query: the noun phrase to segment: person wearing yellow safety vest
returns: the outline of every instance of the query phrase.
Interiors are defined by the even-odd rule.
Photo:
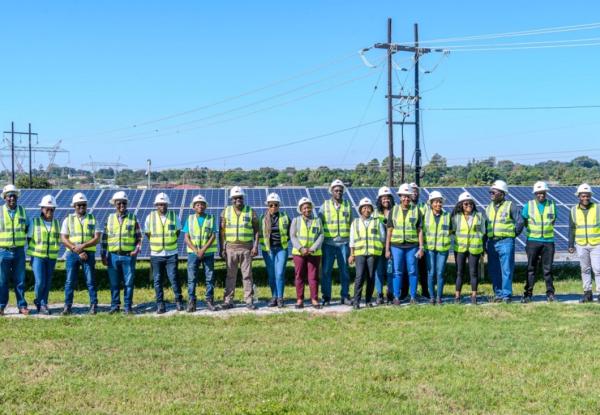
[[[160,192],[155,197],[154,203],[156,210],[151,212],[145,219],[144,230],[145,234],[149,241],[150,249],[150,259],[153,277],[156,303],[156,310],[157,314],[162,314],[166,312],[166,308],[164,300],[164,293],[162,281],[164,274],[166,274],[174,293],[175,305],[177,311],[183,311],[183,299],[182,292],[178,277],[178,239],[181,229],[181,223],[178,215],[174,210],[169,209],[170,199],[167,194]]]
[[[19,191],[13,184],[8,184],[3,188],[2,195],[5,203],[0,210],[0,316],[4,315],[9,296],[9,283],[12,281],[14,285],[16,300],[19,313],[25,315],[29,314],[25,297],[25,247],[28,223],[25,209],[17,203],[19,195]]]
[[[392,260],[385,259],[385,248],[380,257],[377,265],[375,281],[375,290],[377,295],[376,305],[382,305],[386,301],[391,304],[393,301],[393,273]],[[383,225],[387,230],[387,224],[392,210],[395,203],[391,188],[384,186],[378,190],[378,195],[376,204],[376,208],[373,214]],[[383,287],[387,285],[386,299],[384,299]]]
[[[568,250],[571,254],[576,251],[579,259],[584,293],[579,302],[585,303],[593,301],[592,282],[592,270],[594,274],[596,285],[596,291],[598,295],[598,300],[600,303],[600,204],[592,201],[592,189],[589,184],[583,183],[577,189],[576,195],[579,199],[579,203],[571,208],[569,223],[569,237]]]
[[[284,298],[285,272],[288,256],[288,249],[290,218],[285,212],[280,211],[279,207],[281,200],[277,193],[270,193],[266,198],[267,211],[261,217],[259,222],[260,226],[260,242],[268,276],[268,280],[271,291],[272,298],[268,304],[269,307],[284,307]]]
[[[518,207],[506,198],[508,194],[508,185],[503,180],[496,180],[490,188],[491,203],[486,207],[487,225],[487,235],[488,271],[490,275],[495,296],[495,302],[511,303],[512,299],[512,282],[514,273],[515,257],[515,239],[521,232],[523,228],[523,220]]]
[[[346,304],[351,305],[351,301],[349,295],[349,272],[348,267],[350,227],[353,216],[351,206],[348,200],[343,199],[343,195],[346,189],[344,183],[340,180],[335,179],[329,186],[329,192],[332,196],[332,198],[324,202],[321,207],[319,212],[319,216],[323,225],[324,238],[322,261],[322,278],[321,282],[322,300],[322,305],[329,305],[332,298],[332,273],[335,260],[337,262],[341,287],[341,304]]]
[[[373,216],[374,207],[372,201],[368,198],[363,198],[359,203],[358,210],[361,216],[353,220],[350,230],[350,239],[349,244],[350,248],[349,265],[356,265],[356,273],[354,285],[353,309],[359,309],[361,300],[363,286],[366,280],[365,303],[367,307],[373,307],[372,298],[374,290],[375,276],[377,266],[383,252],[386,236],[386,230],[383,224],[380,220]]]
[[[183,229],[188,256],[187,265],[188,303],[187,312],[195,312],[197,307],[196,300],[196,286],[198,281],[197,276],[199,272],[200,265],[203,265],[206,285],[205,299],[207,309],[211,311],[216,311],[220,308],[214,304],[214,257],[217,250],[217,244],[216,240],[217,230],[217,221],[214,215],[205,213],[208,206],[205,196],[197,195],[192,199],[191,206],[194,211],[186,220]]]
[[[458,202],[452,214],[452,227],[454,234],[454,248],[456,268],[456,279],[455,304],[460,304],[465,268],[468,263],[471,292],[470,300],[472,305],[477,305],[477,294],[479,278],[479,268],[480,260],[484,254],[484,247],[487,239],[486,232],[487,229],[485,213],[477,210],[473,196],[469,193],[465,191],[459,195]]]
[[[244,192],[238,185],[231,188],[229,196],[233,204],[225,208],[220,217],[220,236],[221,257],[225,259],[227,264],[227,273],[225,287],[223,309],[233,308],[234,295],[238,269],[241,269],[244,294],[244,300],[248,309],[254,310],[258,307],[253,303],[254,286],[252,272],[252,259],[258,254],[259,228],[257,215],[252,208],[244,204]]]
[[[87,212],[88,201],[84,193],[78,192],[72,197],[72,204],[74,211],[63,220],[61,228],[61,241],[67,250],[65,264],[66,271],[65,290],[65,303],[62,315],[71,315],[74,293],[74,288],[76,284],[80,266],[84,273],[90,301],[89,313],[93,315],[97,313],[97,290],[95,277],[96,247],[101,238],[102,230],[94,215]]]
[[[425,255],[417,260],[417,264],[418,282],[421,287],[421,296],[425,298],[430,298],[430,294],[428,284],[428,278],[427,263]],[[409,184],[412,191],[411,198],[411,203],[417,207],[423,216],[427,207],[426,203],[420,201],[420,187],[415,183],[413,182]],[[408,293],[408,273],[405,271],[403,275],[403,283],[402,287],[401,298],[405,298]]]
[[[400,204],[393,207],[392,212],[387,224],[386,251],[386,259],[393,259],[393,274],[394,305],[401,305],[400,297],[403,283],[402,275],[406,269],[409,277],[410,304],[416,304],[416,295],[418,274],[417,267],[417,260],[424,255],[424,251],[422,227],[422,214],[417,206],[411,203],[412,191],[408,183],[404,183],[399,187]]]
[[[60,246],[60,226],[58,220],[54,219],[54,212],[57,206],[55,198],[51,195],[46,195],[42,199],[39,205],[41,209],[41,214],[31,219],[28,230],[27,238],[28,242],[27,254],[31,257],[31,263],[35,281],[34,290],[35,296],[34,303],[39,314],[46,315],[51,314],[48,304],[48,298],[51,282],[54,272]]]
[[[111,307],[108,313],[113,314],[120,312],[120,284],[122,279],[124,284],[124,314],[133,314],[133,300],[136,257],[141,250],[142,236],[141,228],[135,215],[127,211],[128,199],[127,193],[118,190],[111,198],[110,203],[115,207],[116,211],[110,214],[105,225],[102,240],[102,262],[106,266],[109,275],[111,295]]]
[[[430,304],[435,304],[442,305],[442,299],[444,283],[444,274],[451,244],[451,218],[449,213],[443,210],[443,205],[444,199],[442,194],[438,191],[429,192],[428,205],[423,216],[423,235],[428,276],[428,287],[430,290]]]
[[[544,281],[545,279],[547,301],[551,302],[555,300],[555,292],[552,272],[555,249],[554,238],[554,226],[557,216],[557,210],[554,201],[547,198],[548,186],[544,181],[537,181],[533,187],[533,193],[536,197],[524,205],[522,209],[522,215],[527,236],[526,246],[525,250],[528,258],[527,275],[522,302],[527,304],[532,300],[536,269],[540,259],[542,264]]]
[[[319,268],[321,261],[323,239],[324,241],[323,226],[320,218],[314,214],[314,205],[311,199],[307,197],[303,197],[298,201],[297,210],[300,215],[294,218],[290,226],[290,240],[292,244],[292,252],[295,271],[295,276],[296,300],[295,308],[300,309],[304,308],[304,300],[305,280],[309,281],[308,282],[312,306],[317,309],[322,308],[318,301],[318,288]]]

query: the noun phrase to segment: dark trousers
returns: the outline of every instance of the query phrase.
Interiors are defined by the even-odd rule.
[[[553,278],[552,271],[555,246],[553,242],[537,242],[528,240],[525,248],[528,260],[527,271],[527,279],[524,290],[524,296],[532,296],[535,280],[536,269],[541,259],[543,275],[546,285],[546,295],[554,294],[555,290],[553,284]]]
[[[321,256],[306,255],[308,256],[293,255],[293,260],[295,268],[295,283],[297,300],[304,300],[305,280],[307,280],[309,287],[311,300],[314,302],[318,302],[318,284],[319,266],[321,262]]]
[[[365,300],[369,304],[372,300],[374,290],[375,278],[375,274],[378,264],[379,256],[367,255],[368,256],[360,255],[355,257],[355,261],[356,273],[354,287],[354,304],[359,304],[361,300],[363,286],[366,280],[366,291]]]
[[[421,285],[421,296],[429,298],[428,279],[427,266],[427,262],[424,254],[423,257],[417,260],[417,264],[419,284]],[[402,283],[401,298],[405,298],[408,294],[409,282],[409,277],[408,272],[405,271],[402,276]]]
[[[478,287],[479,271],[479,262],[482,254],[474,255],[468,252],[462,253],[456,253],[455,257],[457,277],[456,275],[456,291],[461,292],[463,284],[463,277],[467,263],[468,261],[468,266],[470,279],[471,291],[476,292]]]
[[[176,302],[182,302],[182,294],[180,285],[178,279],[177,264],[178,266],[178,254],[174,255],[166,256],[151,256],[151,262],[156,301],[158,303],[162,303],[164,300],[164,295],[162,281],[162,276],[166,274],[170,282],[173,289]]]

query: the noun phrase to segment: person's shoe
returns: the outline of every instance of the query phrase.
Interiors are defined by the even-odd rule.
[[[27,307],[20,307],[18,312],[20,312],[18,313],[26,316],[30,313]]]
[[[494,297],[494,298],[493,302],[496,303],[502,303],[503,301],[504,300],[500,297]]]
[[[388,292],[387,295],[387,302],[388,304],[392,304],[394,299],[393,293],[392,292]]]
[[[581,303],[585,303],[592,302],[593,300],[593,296],[592,291],[585,291],[583,295],[579,301]]]
[[[330,299],[328,298],[323,298],[321,304],[321,305],[325,307],[326,306],[330,306]]]
[[[438,297],[437,300],[437,305],[441,305],[443,304],[442,301],[441,297]]]
[[[206,308],[210,311],[214,312],[215,311],[219,311],[221,308],[217,305],[215,305],[213,300],[211,299],[206,299]]]
[[[49,309],[46,305],[42,305],[41,307],[40,305],[40,311],[39,313],[43,315],[50,315],[51,313]]]
[[[353,300],[347,297],[341,299],[341,304],[344,305],[348,305],[352,306],[353,304]]]
[[[36,309],[36,312],[39,313],[41,308],[41,306],[37,304],[35,305]]]
[[[247,309],[250,310],[257,310],[258,308],[255,304],[251,303],[247,303],[246,306]]]
[[[158,303],[157,306],[156,314],[163,314],[166,312],[166,308],[164,303],[160,302],[162,303]],[[126,307],[125,312],[125,314],[128,314],[127,309]]]
[[[398,306],[402,303],[401,302],[400,299],[396,298],[394,298],[393,301],[393,305]]]
[[[72,311],[71,306],[67,305],[65,305],[61,314],[61,315],[65,316],[73,314],[72,313]]]
[[[554,294],[552,293],[547,295],[547,302],[554,302],[556,299]]]
[[[6,308],[2,307],[0,309],[0,316],[4,316],[5,314],[5,309]]]
[[[503,298],[502,301],[504,304],[508,304],[512,303],[512,298],[510,297],[505,297],[507,298]]]
[[[376,300],[376,304],[379,305],[383,305],[384,303],[384,299],[382,294],[380,295],[378,295]]]
[[[303,309],[304,307],[304,303],[302,302],[300,303],[296,303],[294,307],[296,309]]]
[[[134,313],[132,308],[130,307],[125,307],[124,311],[124,315],[133,315]]]
[[[187,309],[185,310],[189,313],[195,312],[196,310],[196,300],[194,299],[190,299],[192,300],[188,300]]]
[[[524,295],[521,300],[521,303],[525,303],[524,304],[532,302],[531,301],[531,297],[528,295]]]
[[[477,300],[477,296],[472,294],[470,298],[471,298],[471,303],[472,305],[476,305],[478,304]]]
[[[116,314],[120,312],[120,307],[118,306],[114,306],[116,307],[111,307],[110,311],[109,309],[109,314],[111,315]]]
[[[268,303],[267,306],[270,307],[276,307],[277,305],[277,298],[273,297]]]
[[[279,308],[283,308],[285,307],[285,303],[283,298],[277,298],[277,307]]]
[[[323,307],[318,303],[320,302],[316,301],[311,303],[312,307],[316,309],[320,309]]]
[[[355,304],[353,304],[352,307],[355,311],[356,310],[360,309],[360,304],[358,303]]]
[[[429,304],[431,305],[435,305],[435,300],[434,298],[430,298],[429,300]]]
[[[224,302],[221,307],[224,310],[232,309],[235,306],[232,303],[228,302]]]
[[[374,306],[374,305],[371,301],[367,301],[366,303],[366,307],[369,308],[373,308]]]
[[[96,315],[97,313],[97,305],[95,304],[91,304],[88,313],[91,315]]]
[[[184,306],[182,301],[177,301],[176,304],[176,309],[179,313],[180,312],[184,310]]]
[[[461,304],[461,297],[459,296],[455,296],[454,300],[454,304]]]
[[[414,305],[417,304],[417,301],[415,297],[411,297],[409,303],[410,305]]]

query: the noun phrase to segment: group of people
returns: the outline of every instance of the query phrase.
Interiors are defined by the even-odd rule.
[[[482,256],[488,254],[488,272],[497,302],[511,302],[516,237],[526,229],[527,277],[522,302],[531,302],[537,265],[542,264],[548,302],[555,301],[552,270],[555,249],[554,238],[557,209],[546,182],[536,182],[533,187],[533,198],[521,208],[508,199],[508,185],[499,179],[489,188],[490,202],[486,209],[478,209],[475,198],[467,192],[461,193],[452,211],[444,210],[444,196],[438,191],[429,192],[427,203],[419,202],[419,188],[415,183],[401,185],[397,192],[401,203],[396,204],[390,187],[380,187],[375,204],[367,197],[360,200],[356,215],[345,196],[346,187],[342,181],[334,180],[329,187],[330,199],[325,201],[318,211],[309,197],[302,197],[297,204],[298,215],[292,219],[280,209],[281,201],[278,193],[270,193],[266,200],[267,210],[260,217],[245,201],[243,188],[235,186],[230,191],[230,203],[217,218],[207,212],[208,203],[202,195],[195,196],[190,204],[194,212],[182,222],[170,205],[169,195],[160,192],[154,200],[155,210],[146,218],[143,228],[134,214],[128,210],[128,195],[118,190],[109,201],[115,208],[102,226],[89,211],[85,193],[74,194],[72,201],[73,212],[60,223],[53,217],[57,202],[52,195],[45,195],[40,202],[40,216],[28,219],[24,208],[18,204],[19,190],[13,185],[4,186],[1,197],[5,200],[0,217],[0,315],[4,314],[8,302],[9,282],[13,281],[19,313],[27,315],[29,311],[25,295],[25,258],[29,255],[35,280],[34,303],[39,314],[49,314],[48,294],[61,242],[66,247],[66,270],[64,315],[71,314],[75,286],[80,268],[84,273],[90,301],[89,314],[96,314],[98,301],[95,274],[96,246],[101,241],[101,259],[108,271],[111,295],[110,314],[119,313],[121,304],[120,288],[123,283],[124,314],[132,313],[136,257],[140,253],[144,233],[149,242],[157,313],[165,313],[163,281],[166,275],[174,292],[176,310],[194,312],[198,307],[196,292],[200,268],[204,269],[206,309],[213,311],[233,308],[237,271],[241,270],[245,305],[252,310],[256,309],[252,265],[253,258],[261,252],[265,263],[271,295],[268,307],[284,307],[285,272],[290,249],[293,258],[297,309],[305,306],[305,283],[309,286],[310,304],[316,308],[330,305],[332,300],[332,274],[335,261],[339,270],[341,303],[360,308],[364,287],[366,307],[387,303],[398,305],[406,298],[411,305],[417,302],[417,286],[421,284],[421,293],[432,304],[442,304],[448,256],[453,250],[456,266],[454,302],[460,303],[465,274],[469,275],[471,304],[476,304]],[[597,291],[600,284],[600,208],[592,200],[592,188],[584,183],[577,188],[578,204],[571,208],[569,222],[569,252],[578,252],[584,293],[580,302],[593,302],[591,273],[595,274]],[[187,251],[187,308],[178,277],[178,256],[177,241],[182,231]],[[214,268],[217,250],[227,266],[223,303],[217,305],[214,298],[215,281]],[[354,293],[350,295],[350,265],[355,267]]]

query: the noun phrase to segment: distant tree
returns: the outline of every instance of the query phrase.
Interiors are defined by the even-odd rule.
[[[16,186],[21,189],[31,188],[36,189],[49,189],[52,187],[51,184],[47,178],[39,176],[32,176],[32,184],[30,188],[29,183],[29,175],[21,175],[16,178]]]

